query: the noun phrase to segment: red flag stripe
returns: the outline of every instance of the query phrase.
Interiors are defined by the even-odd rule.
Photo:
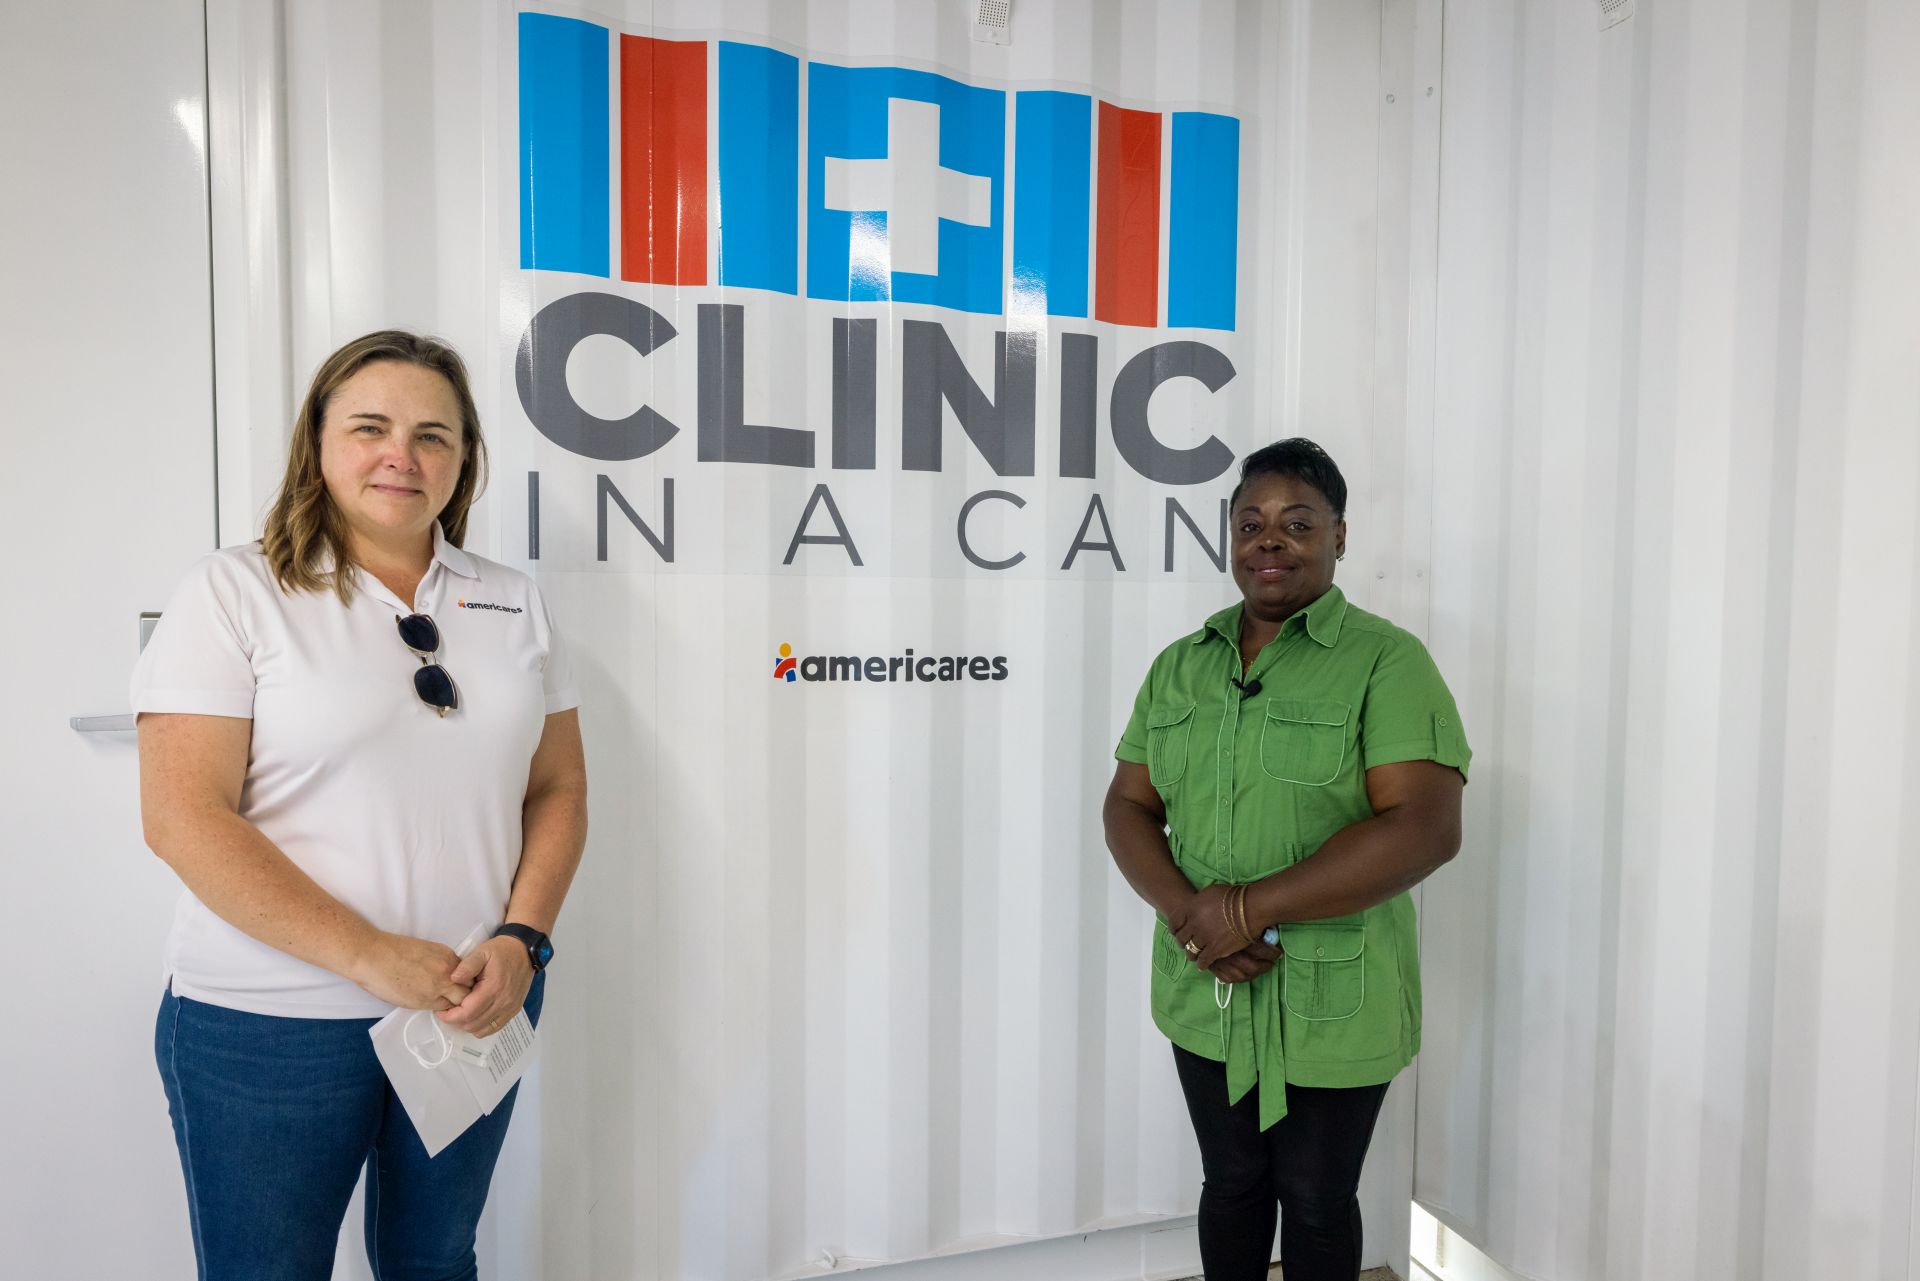
[[[621,277],[627,281],[698,286],[706,283],[707,131],[707,43],[679,42],[629,35],[621,35]]]
[[[1095,319],[1111,323],[1144,326],[1158,324],[1161,116],[1156,112],[1124,109],[1103,101],[1099,104],[1095,296]]]

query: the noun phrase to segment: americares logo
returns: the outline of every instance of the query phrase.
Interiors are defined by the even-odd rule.
[[[466,610],[485,610],[516,614],[524,612],[522,607],[511,607],[494,603],[471,601],[460,599],[455,602],[458,608]]]
[[[807,681],[886,683],[897,682],[937,683],[963,681],[1002,681],[1008,679],[1009,669],[1006,656],[917,656],[911,647],[898,656],[810,655],[795,659],[790,643],[780,644],[773,674],[775,679],[791,683],[797,679]]]

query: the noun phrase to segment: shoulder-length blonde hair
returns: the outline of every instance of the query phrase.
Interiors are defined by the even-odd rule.
[[[330,587],[345,604],[352,601],[354,562],[351,558],[344,520],[327,491],[321,469],[322,428],[328,402],[341,385],[364,367],[382,361],[404,362],[438,372],[448,380],[460,410],[465,456],[453,493],[438,519],[448,543],[463,546],[470,506],[485,487],[487,456],[479,419],[463,361],[451,347],[435,339],[401,330],[383,330],[355,339],[332,353],[317,369],[294,424],[284,479],[266,520],[262,544],[272,574],[283,591],[320,591]]]

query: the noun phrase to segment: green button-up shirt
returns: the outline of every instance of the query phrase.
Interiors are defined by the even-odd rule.
[[[1286,621],[1243,678],[1261,689],[1245,700],[1230,680],[1239,677],[1240,604],[1214,614],[1199,631],[1168,646],[1153,662],[1116,751],[1118,759],[1146,765],[1165,806],[1172,857],[1194,887],[1259,880],[1311,855],[1337,830],[1373,816],[1365,786],[1365,770],[1390,763],[1429,759],[1467,772],[1470,753],[1452,696],[1423,645],[1409,633],[1349,603],[1336,586]],[[1271,972],[1242,985],[1219,984],[1192,964],[1162,920],[1155,927],[1152,949],[1152,1007],[1156,1024],[1177,1046],[1227,1064],[1231,1102],[1259,1083],[1262,1129],[1286,1114],[1284,1084],[1345,1087],[1382,1083],[1411,1061],[1419,1048],[1421,1008],[1414,907],[1405,892],[1353,916],[1279,925],[1284,956]]]

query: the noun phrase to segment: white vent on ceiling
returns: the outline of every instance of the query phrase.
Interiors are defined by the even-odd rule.
[[[1599,11],[1599,30],[1605,30],[1629,19],[1635,14],[1635,0],[1597,0]]]
[[[1010,43],[1010,17],[1012,0],[975,0],[973,39],[978,42],[1006,45]]]

